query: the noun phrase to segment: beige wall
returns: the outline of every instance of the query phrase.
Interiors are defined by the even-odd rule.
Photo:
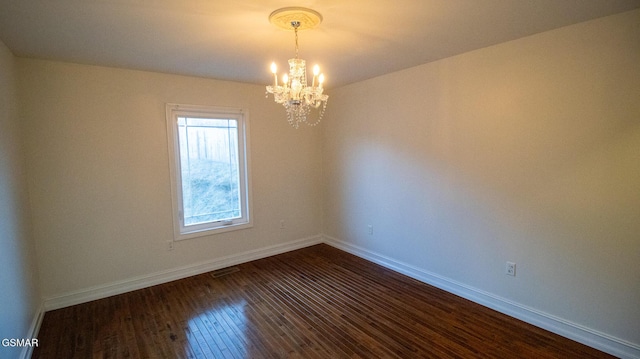
[[[17,107],[16,76],[15,60],[13,54],[0,41],[0,281],[2,288],[0,292],[0,338],[28,338],[32,335],[33,325],[39,309],[41,300],[37,286],[37,272],[33,242],[31,238],[27,190],[25,184],[25,170]],[[23,349],[0,346],[0,358],[18,357]]]
[[[350,85],[333,91],[326,121],[323,125],[324,234],[365,250],[505,300],[640,346],[640,126],[640,11],[636,10],[532,36]],[[505,261],[517,262],[517,277],[505,276]],[[368,235],[368,224],[374,225],[373,235]]]
[[[287,124],[283,108],[265,97],[262,86],[145,72],[26,59],[19,59],[21,111],[27,152],[29,183],[42,292],[46,299],[217,259],[321,234],[320,163],[320,132],[303,129],[296,131]],[[172,239],[172,225],[169,168],[165,115],[166,102],[244,108],[249,109],[254,228],[177,242],[173,251],[167,250],[167,242]],[[285,220],[286,230],[279,230],[280,220]]]

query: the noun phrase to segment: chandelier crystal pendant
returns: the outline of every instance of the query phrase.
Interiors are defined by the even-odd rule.
[[[282,82],[278,84],[277,67],[274,61],[271,65],[271,71],[274,77],[273,85],[266,86],[266,95],[273,94],[275,102],[283,105],[287,113],[287,118],[290,125],[297,129],[300,123],[304,122],[308,125],[314,126],[318,124],[324,115],[328,98],[323,92],[324,74],[320,74],[319,65],[314,65],[311,86],[308,86],[307,79],[306,62],[298,57],[298,30],[312,28],[318,25],[322,20],[321,15],[313,10],[299,7],[290,7],[274,11],[269,18],[270,22],[278,27],[295,31],[295,58],[289,59],[289,73],[283,75]],[[308,118],[312,110],[318,110],[317,118],[311,122]]]

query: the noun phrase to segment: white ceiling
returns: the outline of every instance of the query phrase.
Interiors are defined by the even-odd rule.
[[[326,87],[335,87],[552,29],[640,7],[640,0],[325,0],[292,2],[288,1],[224,0],[0,0],[0,38],[16,56],[38,58],[206,77],[261,84],[271,82],[270,63],[275,60],[283,70],[288,59],[295,56],[293,32],[278,29],[269,23],[268,16],[273,10],[288,6],[305,6],[320,12],[324,19],[318,28],[300,32],[300,56],[310,64],[319,63],[327,78]]]

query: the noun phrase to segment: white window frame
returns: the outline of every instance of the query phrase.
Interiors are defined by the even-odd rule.
[[[166,103],[166,118],[170,169],[174,235],[174,240],[181,240],[211,235],[220,233],[249,228],[253,226],[251,192],[249,144],[249,112],[245,109]],[[178,117],[196,117],[216,119],[233,119],[238,121],[238,149],[240,188],[241,217],[236,219],[224,221],[215,221],[185,226],[183,211],[182,186],[178,124]]]

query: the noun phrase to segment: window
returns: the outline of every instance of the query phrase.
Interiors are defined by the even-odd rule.
[[[238,229],[246,228],[252,225],[250,213],[250,184],[248,167],[248,112],[241,109],[234,109],[187,105],[167,104],[167,130],[169,147],[175,240],[185,239]]]

